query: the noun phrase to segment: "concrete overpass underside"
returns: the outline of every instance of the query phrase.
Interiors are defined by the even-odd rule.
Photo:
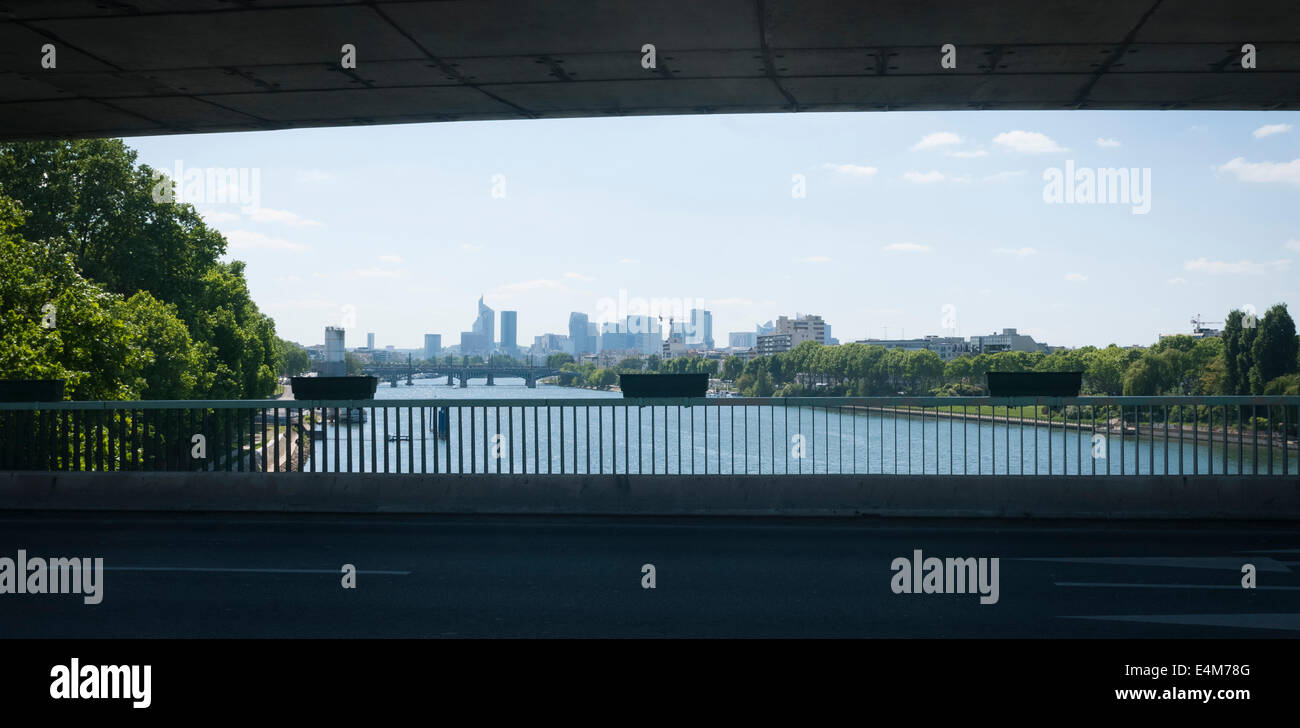
[[[16,1],[0,3],[0,139],[169,134],[440,121],[750,112],[1012,109],[1300,109],[1300,4],[1290,0],[908,0],[603,0],[448,0],[440,1],[212,0]],[[955,46],[957,68],[941,68],[941,45]],[[342,45],[356,46],[356,69],[342,68]],[[1243,44],[1256,47],[1256,68],[1242,68]],[[655,45],[655,68],[643,67],[645,44]],[[47,46],[55,47],[55,67],[48,68]]]

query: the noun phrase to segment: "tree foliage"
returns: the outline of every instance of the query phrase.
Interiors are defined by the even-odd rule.
[[[154,200],[155,174],[119,139],[0,143],[0,188],[7,197],[0,205],[6,233],[5,284],[23,280],[23,308],[6,307],[5,336],[24,348],[3,360],[0,375],[67,377],[70,395],[76,398],[254,398],[272,395],[283,349],[276,344],[273,322],[258,310],[247,289],[242,261],[221,262],[227,246],[222,234],[206,226],[192,205]],[[51,331],[40,325],[39,307],[51,302],[56,306],[58,326]],[[45,298],[32,310],[30,297]]]

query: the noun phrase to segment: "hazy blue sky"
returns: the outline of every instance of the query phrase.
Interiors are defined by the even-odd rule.
[[[1012,326],[1054,345],[1150,344],[1162,332],[1187,332],[1194,313],[1219,322],[1230,308],[1300,302],[1295,260],[1300,257],[1300,114],[1273,112],[998,112],[994,111],[655,117],[450,123],[128,139],[143,162],[159,168],[244,167],[260,170],[260,212],[241,211],[239,204],[198,204],[211,223],[229,237],[231,257],[245,260],[254,298],[286,338],[317,344],[347,304],[355,307],[356,327],[347,333],[350,348],[374,331],[380,346],[419,347],[424,333],[441,333],[446,346],[471,326],[480,292],[494,309],[517,309],[520,345],[545,332],[566,333],[570,310],[593,314],[624,289],[631,298],[701,300],[713,313],[716,340],[782,314],[821,313],[843,343],[857,338],[942,333],[946,303],[955,306],[957,335],[967,336]],[[1124,204],[1047,204],[1043,171],[1066,166],[1090,168],[1150,168],[1151,196],[1147,215]],[[805,176],[806,197],[792,196],[795,175]],[[493,197],[494,175],[504,175],[505,196]]]

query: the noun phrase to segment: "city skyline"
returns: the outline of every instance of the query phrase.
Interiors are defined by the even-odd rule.
[[[308,345],[351,312],[353,325],[401,348],[419,349],[424,333],[440,332],[450,344],[466,324],[462,301],[482,293],[487,307],[519,311],[517,340],[566,331],[570,311],[598,314],[602,302],[620,297],[690,300],[711,311],[716,335],[745,330],[784,313],[817,312],[833,323],[840,341],[901,336],[987,334],[1008,327],[1061,346],[1151,344],[1160,334],[1187,332],[1195,314],[1217,322],[1233,308],[1298,301],[1293,273],[1300,229],[1280,211],[1294,207],[1300,183],[1300,115],[1286,112],[990,112],[828,114],[555,120],[288,131],[130,139],[144,162],[159,168],[250,167],[261,170],[260,208],[199,203],[200,212],[231,242],[227,257],[245,260],[252,295],[285,337]],[[1047,173],[1080,170],[1149,169],[1143,206],[1045,201]],[[322,162],[319,147],[339,150]]]

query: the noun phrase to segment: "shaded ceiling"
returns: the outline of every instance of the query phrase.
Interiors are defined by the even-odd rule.
[[[1300,109],[1300,3],[1293,0],[921,0],[895,1],[805,0],[481,0],[338,2],[315,0],[49,0],[38,2],[0,2],[0,139],[167,134],[438,121],[700,113],[1002,109]],[[1248,42],[1257,48],[1257,69],[1242,69],[1241,47]],[[940,46],[956,46],[957,69],[940,68]],[[356,46],[357,69],[340,68],[342,44]],[[656,45],[657,69],[642,68],[642,47]],[[55,69],[42,68],[42,46],[56,47]]]

